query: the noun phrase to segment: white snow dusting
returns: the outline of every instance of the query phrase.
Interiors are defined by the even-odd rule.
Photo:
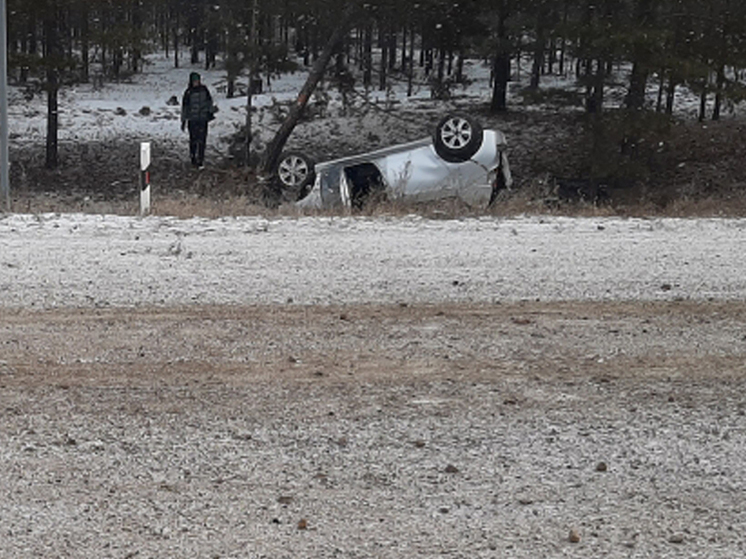
[[[743,252],[746,219],[648,219],[532,217],[504,219],[490,218],[438,221],[413,216],[371,219],[350,217],[283,219],[252,217],[183,220],[159,217],[138,218],[77,214],[13,215],[0,219],[0,285],[3,306],[30,308],[210,304],[323,304],[481,302],[532,300],[741,300],[746,298],[746,257]]]

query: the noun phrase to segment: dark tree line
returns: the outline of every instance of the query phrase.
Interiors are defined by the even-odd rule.
[[[465,82],[464,59],[476,57],[489,61],[492,69],[491,109],[496,112],[508,109],[508,84],[519,62],[529,60],[530,89],[541,91],[543,77],[552,74],[574,75],[583,88],[585,107],[590,114],[601,113],[613,68],[627,67],[625,108],[634,111],[646,109],[672,113],[677,88],[685,85],[701,95],[700,118],[720,118],[724,104],[743,97],[742,68],[746,68],[746,3],[741,0],[469,0],[421,0],[412,3],[393,0],[344,1],[340,0],[8,0],[11,80],[38,85],[48,96],[49,111],[47,165],[56,166],[57,90],[66,83],[115,81],[142,70],[144,53],[157,49],[167,53],[176,67],[186,62],[211,68],[220,63],[226,72],[226,96],[257,92],[265,80],[292,68],[295,53],[302,64],[318,70],[317,60],[328,54],[329,66],[339,80],[350,87],[356,78],[362,87],[386,89],[391,79],[406,80],[411,94],[415,78],[425,76],[435,97],[446,97],[453,84]],[[653,106],[646,104],[651,87],[658,93]],[[240,76],[249,74],[249,80],[242,86]],[[338,36],[339,40],[329,46],[329,37]]]

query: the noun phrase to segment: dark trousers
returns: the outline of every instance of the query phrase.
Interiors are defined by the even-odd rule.
[[[190,155],[192,163],[200,165],[203,163],[208,129],[208,123],[205,121],[193,121],[188,121],[188,126],[190,138]]]

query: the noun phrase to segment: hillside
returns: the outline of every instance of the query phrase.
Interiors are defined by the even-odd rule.
[[[696,98],[682,90],[672,122],[653,116],[645,117],[644,130],[633,152],[620,156],[625,117],[617,112],[625,91],[611,87],[607,95],[607,118],[615,123],[607,126],[600,140],[593,140],[587,118],[579,105],[580,90],[572,77],[545,76],[540,95],[524,95],[528,75],[517,72],[510,91],[510,110],[505,114],[489,115],[489,68],[475,59],[466,63],[467,86],[454,86],[450,100],[432,100],[429,87],[422,80],[408,99],[405,82],[394,82],[387,91],[364,91],[359,86],[343,100],[335,83],[325,82],[311,103],[306,120],[295,130],[288,147],[310,153],[317,161],[362,152],[430,135],[435,122],[445,113],[457,111],[475,115],[485,127],[499,128],[507,133],[516,185],[493,211],[500,213],[597,212],[642,215],[745,215],[740,166],[746,153],[739,140],[745,127],[737,106],[719,122],[696,122]],[[224,98],[225,71],[174,67],[163,55],[150,55],[144,71],[116,84],[78,84],[61,90],[60,168],[52,172],[43,168],[46,108],[44,96],[28,88],[11,90],[11,170],[13,210],[27,212],[84,210],[99,213],[131,213],[136,211],[139,141],[153,142],[152,175],[156,212],[189,215],[251,214],[264,211],[251,173],[233,157],[241,148],[232,145],[246,118],[246,97]],[[179,106],[168,104],[174,96],[180,101],[190,70],[200,70],[221,109],[208,137],[208,170],[196,175],[188,165],[187,136],[179,130]],[[270,138],[306,76],[304,70],[272,80],[254,100],[253,126],[258,130],[258,150]],[[601,194],[595,206],[584,198],[584,182],[592,172],[602,176]],[[441,204],[422,212],[479,213],[483,210]]]

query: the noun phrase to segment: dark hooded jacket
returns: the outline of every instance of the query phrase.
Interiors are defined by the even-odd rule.
[[[200,85],[188,87],[183,96],[181,118],[182,121],[194,121],[207,122],[212,120],[214,111],[212,98],[206,86]]]

